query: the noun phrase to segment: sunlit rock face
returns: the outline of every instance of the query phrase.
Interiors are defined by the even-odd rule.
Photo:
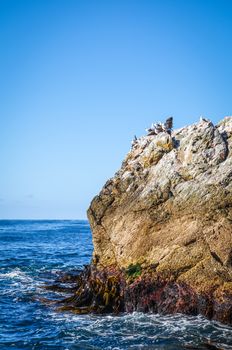
[[[144,271],[151,270],[152,280],[156,281],[158,277],[171,280],[176,286],[181,285],[186,290],[191,290],[194,299],[206,294],[214,304],[211,317],[215,311],[220,315],[220,304],[224,307],[227,318],[232,317],[232,175],[232,117],[226,117],[216,126],[204,119],[197,123],[169,133],[162,132],[157,135],[145,136],[137,140],[123,162],[121,168],[112,179],[108,180],[98,196],[94,198],[88,211],[88,215],[93,235],[94,251],[93,262],[99,270],[113,266],[122,271],[130,266],[141,266],[140,280]],[[202,302],[202,309],[206,308]],[[219,317],[223,322],[223,317]]]

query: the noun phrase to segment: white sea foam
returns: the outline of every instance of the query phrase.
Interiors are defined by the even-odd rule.
[[[23,271],[18,268],[16,268],[11,271],[6,273],[0,273],[0,279],[16,279],[21,282],[31,282],[34,280],[30,277]]]
[[[232,348],[224,343],[224,339],[232,338],[230,330],[227,326],[218,325],[213,322],[206,319],[201,316],[168,315],[150,314],[144,314],[136,312],[129,314],[125,314],[116,316],[110,315],[89,315],[59,314],[51,312],[49,315],[54,322],[61,324],[68,325],[69,333],[76,341],[83,340],[83,331],[85,337],[89,338],[90,342],[99,337],[103,343],[109,337],[113,342],[115,347],[110,346],[106,346],[105,349],[124,350],[130,343],[132,348],[136,341],[136,350],[139,343],[143,349],[142,344],[146,343],[154,346],[158,344],[156,349],[160,348],[158,343],[163,342],[168,344],[171,340],[184,344],[196,346],[196,341],[200,344],[207,344],[208,341],[212,341],[215,345],[222,346],[226,350],[232,349]],[[204,328],[209,330],[204,333]]]

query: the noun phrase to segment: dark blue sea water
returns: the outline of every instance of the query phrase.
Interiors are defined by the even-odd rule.
[[[84,221],[2,221],[0,223],[0,350],[43,349],[62,349],[66,350],[83,349],[165,349],[169,350],[194,349],[211,349],[215,346],[224,349],[232,349],[232,328],[199,317],[147,315],[136,313],[128,315],[112,316],[76,315],[69,313],[56,312],[54,307],[43,304],[39,299],[43,297],[53,298],[55,294],[42,289],[43,284],[54,281],[61,271],[72,271],[80,268],[90,261],[92,250],[91,232],[88,223]],[[61,296],[57,293],[57,298]]]

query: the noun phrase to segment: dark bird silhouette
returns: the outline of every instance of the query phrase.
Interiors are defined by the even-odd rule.
[[[137,136],[135,135],[134,134],[134,138],[131,143],[132,145],[132,147],[136,145],[138,142]]]
[[[170,130],[173,128],[173,117],[169,117],[165,122],[164,125],[165,129]]]

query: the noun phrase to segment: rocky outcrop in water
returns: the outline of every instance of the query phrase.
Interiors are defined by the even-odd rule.
[[[144,136],[134,142],[131,150],[127,155],[120,169],[112,179],[108,180],[98,196],[94,198],[88,211],[88,215],[93,235],[94,251],[92,265],[80,279],[76,295],[62,306],[85,312],[100,312],[141,311],[148,312],[200,314],[227,323],[232,323],[232,117],[227,117],[215,127],[212,122],[202,119],[199,123],[176,130],[171,135],[167,132],[161,132],[156,135]]]

